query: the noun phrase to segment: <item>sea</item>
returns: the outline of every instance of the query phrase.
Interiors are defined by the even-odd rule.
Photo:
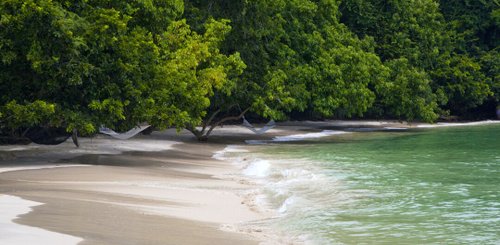
[[[399,128],[355,128],[343,130],[333,130],[278,137],[268,141],[250,141],[245,145],[233,145],[218,153],[217,158],[230,161],[241,169],[240,175],[255,187],[251,192],[254,206],[271,213],[271,218],[253,224],[290,239],[282,243],[313,244],[500,244],[500,124],[496,123],[472,126],[450,125],[446,127],[416,128],[407,129]]]

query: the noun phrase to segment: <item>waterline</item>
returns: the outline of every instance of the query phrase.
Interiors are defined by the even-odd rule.
[[[0,244],[7,244],[26,245],[39,244],[70,245],[77,244],[84,240],[81,238],[58,233],[38,228],[18,224],[13,222],[19,215],[28,213],[32,211],[32,207],[41,205],[44,203],[40,203],[26,200],[18,197],[6,195],[0,195]]]
[[[445,243],[462,244],[478,243],[483,244],[499,244],[500,236],[496,227],[500,227],[500,159],[499,148],[500,128],[498,124],[473,127],[460,127],[390,132],[365,132],[339,136],[335,135],[303,143],[287,144],[250,145],[239,151],[228,152],[225,157],[241,166],[243,176],[257,183],[258,192],[263,196],[266,207],[275,211],[277,218],[264,225],[308,243],[317,244],[413,244]]]

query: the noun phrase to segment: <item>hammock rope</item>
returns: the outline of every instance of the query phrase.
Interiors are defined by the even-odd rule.
[[[109,128],[103,127],[102,125],[99,129],[99,132],[103,134],[105,134],[118,139],[125,140],[135,136],[151,126],[152,125],[141,125],[143,126],[139,126],[135,127],[128,131],[123,133],[118,133]]]
[[[243,117],[243,121],[242,126],[250,130],[256,134],[260,135],[265,133],[269,130],[277,126],[274,120],[271,120],[265,125],[261,128],[259,129],[256,128],[251,124]]]

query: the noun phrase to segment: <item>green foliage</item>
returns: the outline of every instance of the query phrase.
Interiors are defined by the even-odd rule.
[[[441,64],[439,68],[432,72],[435,82],[441,85],[448,98],[448,102],[446,108],[451,110],[453,112],[463,115],[470,109],[476,107],[484,102],[488,96],[491,96],[490,85],[489,79],[481,72],[481,68],[479,64],[469,57],[457,54],[451,57]]]
[[[54,120],[56,109],[55,104],[49,104],[43,101],[38,100],[31,103],[22,104],[18,104],[16,100],[12,100],[0,108],[0,132],[10,130],[10,134],[14,134],[17,132],[13,129],[22,128],[27,128],[32,126],[43,125],[48,125],[56,123]]]
[[[159,128],[174,126],[199,125],[210,103],[209,97],[217,92],[229,94],[234,86],[233,78],[242,72],[244,66],[238,53],[227,55],[220,53],[219,46],[230,29],[228,21],[207,20],[198,33],[191,30],[184,20],[179,20],[183,11],[183,1],[112,1],[98,0],[92,1],[10,0],[0,2],[0,55],[2,59],[0,66],[0,106],[12,100],[25,101],[39,101],[56,106],[59,125],[70,131],[74,128],[83,133],[92,133],[102,124],[122,131],[146,121]],[[35,116],[31,116],[26,122],[16,121],[5,127],[12,128],[36,125],[43,123]],[[41,119],[46,115],[39,111],[34,111]],[[2,118],[11,117],[4,112]]]
[[[159,66],[159,76],[152,81],[161,89],[152,90],[151,98],[154,102],[151,120],[159,125],[175,125],[181,127],[192,125],[199,125],[206,114],[206,110],[210,105],[209,97],[217,93],[225,93],[229,94],[234,83],[232,77],[240,74],[244,66],[237,53],[229,56],[220,53],[218,46],[224,36],[230,29],[226,21],[209,20],[205,25],[205,31],[202,36],[192,31],[185,21],[174,22],[165,34],[160,37],[159,47],[165,52],[160,54],[164,61]]]
[[[350,45],[342,43],[347,41],[334,39],[326,41],[328,49],[321,53],[321,56],[317,65],[318,67],[319,80],[314,82],[311,87],[313,108],[325,116],[350,117],[354,115],[361,116],[371,107],[375,99],[375,95],[368,85],[379,83],[383,78],[385,70],[377,56],[361,49],[362,44],[351,37],[348,41]],[[329,33],[331,37],[336,37],[341,35],[335,33]],[[337,30],[332,28],[329,31],[333,32]]]
[[[435,1],[431,0],[413,1],[401,1],[393,0],[389,1],[373,0],[346,0],[342,2],[341,10],[342,12],[342,22],[346,23],[350,28],[360,36],[372,36],[375,40],[377,53],[384,61],[404,57],[410,61],[410,64],[423,68],[431,67],[440,55],[445,54],[449,51],[446,46],[446,42],[450,41],[446,35],[448,35],[443,17],[439,12],[438,5]]]
[[[447,109],[453,114],[466,115],[486,104],[496,106],[500,100],[498,40],[500,16],[498,1],[455,0],[451,1],[423,0],[419,1],[345,0],[209,0],[139,0],[129,1],[107,0],[5,0],[0,2],[0,133],[18,133],[23,129],[35,126],[65,127],[68,131],[76,129],[85,134],[93,134],[101,124],[119,130],[126,130],[142,122],[148,122],[157,128],[176,127],[194,130],[196,126],[213,126],[249,111],[264,118],[285,119],[292,114],[304,112],[317,118],[344,118],[368,115],[411,120],[433,121]]]
[[[376,52],[384,62],[402,58],[408,60],[411,69],[416,69],[428,74],[433,92],[438,95],[442,109],[449,110],[454,114],[465,115],[472,109],[482,104],[491,94],[491,75],[486,75],[477,56],[477,47],[498,47],[498,42],[489,39],[496,36],[498,32],[490,20],[490,11],[494,17],[492,10],[494,2],[461,0],[453,1],[441,1],[440,5],[434,0],[416,1],[346,0],[341,4],[342,21],[360,36],[370,36],[375,39],[376,47]]]
[[[450,23],[449,28],[452,28],[457,33],[455,39],[458,57],[469,56],[466,60],[459,62],[453,59],[452,62],[459,63],[462,67],[457,68],[466,70],[467,74],[459,77],[466,82],[463,88],[458,88],[453,84],[450,86],[453,88],[451,92],[455,99],[459,99],[456,104],[450,104],[450,107],[465,106],[461,112],[467,111],[470,115],[470,110],[482,104],[492,103],[494,108],[498,105],[500,96],[499,83],[499,72],[498,50],[500,43],[500,3],[497,1],[486,1],[455,0],[451,1],[440,1],[440,8],[446,20]],[[472,99],[472,103],[467,103],[467,99]],[[463,96],[464,92],[471,92]],[[464,77],[469,77],[469,79],[464,79]],[[481,110],[475,113],[481,113]]]
[[[497,48],[500,43],[500,3],[495,0],[446,0],[448,1],[440,0],[440,10],[447,21],[450,22],[451,27],[461,36],[460,44],[460,48],[463,52],[467,52],[474,56],[475,56],[481,51],[491,50]]]
[[[496,104],[500,104],[500,56],[499,52],[495,49],[485,53],[480,57],[480,62],[483,74],[488,78],[489,86],[493,95],[490,99],[494,101]]]
[[[218,101],[213,101],[212,105],[221,104],[237,104],[242,108],[250,108],[255,113],[268,118],[282,119],[287,117],[289,112],[309,110],[325,117],[362,115],[371,105],[374,100],[374,93],[368,88],[368,84],[377,82],[382,65],[379,59],[371,51],[371,40],[359,40],[344,26],[338,22],[338,5],[335,1],[188,1],[186,13],[193,26],[212,16],[219,18],[228,18],[232,20],[233,29],[223,46],[226,52],[238,51],[247,67],[230,96],[217,95]],[[215,106],[215,111],[223,106]]]
[[[392,60],[386,63],[390,70],[389,78],[376,86],[377,96],[377,104],[383,116],[395,117],[398,119],[411,121],[416,120],[432,122],[438,118],[438,105],[436,100],[436,96],[432,91],[430,86],[431,82],[430,77],[425,72],[417,70],[409,64],[408,60],[403,58]]]

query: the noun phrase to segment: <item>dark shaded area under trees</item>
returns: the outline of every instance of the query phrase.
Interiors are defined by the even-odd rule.
[[[494,117],[500,98],[500,72],[499,39],[500,11],[498,1],[470,0],[437,1],[361,0],[214,0],[210,1],[154,0],[81,0],[73,1],[51,0],[6,0],[0,2],[0,136],[4,139],[23,139],[33,128],[64,129],[62,133],[77,130],[84,135],[95,134],[100,124],[123,132],[145,121],[160,129],[171,127],[186,128],[205,141],[213,128],[221,124],[241,119],[245,113],[256,118],[283,119],[380,118],[430,122],[453,115],[465,120]]]

